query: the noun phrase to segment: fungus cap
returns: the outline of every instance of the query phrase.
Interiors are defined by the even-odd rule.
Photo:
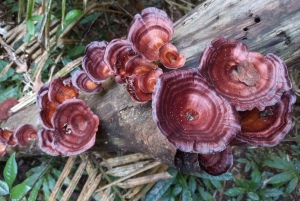
[[[30,139],[35,139],[37,135],[37,131],[35,129],[33,125],[29,124],[22,124],[15,130],[13,135],[16,140],[18,145],[21,146],[26,146],[28,143]]]
[[[185,152],[191,152],[205,154],[223,151],[235,135],[240,131],[239,118],[237,112],[229,102],[220,95],[216,93],[213,89],[199,73],[196,69],[191,69],[177,70],[163,74],[158,79],[153,94],[152,109],[153,118],[162,134],[178,149]]]
[[[209,154],[198,154],[199,163],[201,168],[202,169],[209,174],[216,176],[226,173],[232,165],[233,163],[233,158],[232,151],[230,146],[228,146],[222,151],[217,153]]]
[[[58,156],[59,154],[53,147],[52,142],[53,144],[53,135],[54,135],[53,131],[42,128],[42,129],[39,130],[37,134],[38,138],[38,145],[41,150],[47,154],[53,156]]]
[[[77,89],[85,93],[91,94],[99,92],[102,89],[101,84],[96,83],[91,80],[84,71],[80,70],[77,70],[72,76],[72,85]]]
[[[67,84],[65,84],[61,78],[55,78],[57,79],[53,79],[50,84],[48,94],[49,101],[59,104],[63,103],[64,101],[69,99],[76,98],[79,96],[78,90],[73,86],[70,83],[70,82]]]
[[[84,101],[76,99],[69,99],[63,103],[58,106],[54,114],[52,119],[52,123],[54,127],[54,133],[53,146],[55,150],[64,156],[69,156],[78,154],[83,152],[90,148],[94,145],[95,141],[96,132],[98,129],[99,122],[99,118],[95,115],[93,113],[90,108],[85,105]]]
[[[185,64],[186,59],[184,55],[180,54],[177,49],[174,45],[170,43],[166,43],[166,44],[162,46],[159,50],[159,58],[161,62],[166,68],[173,69],[177,69],[181,67]]]
[[[151,61],[156,61],[159,57],[159,48],[169,41],[172,37],[173,33],[173,22],[164,11],[153,7],[150,7],[143,10],[140,14],[136,14],[131,24],[128,32],[127,39],[132,42],[134,50],[140,53],[147,59]]]
[[[212,41],[210,45],[205,49],[199,61],[199,72],[205,77],[209,83],[213,85],[217,93],[219,93],[225,97],[235,106],[238,111],[250,110],[256,107],[260,110],[262,110],[267,106],[274,105],[280,98],[283,92],[291,89],[291,83],[288,77],[286,66],[282,60],[273,54],[268,54],[264,56],[256,52],[249,52],[247,46],[237,41],[231,40],[227,40],[223,38],[219,38]]]
[[[4,100],[0,103],[0,121],[3,120],[5,120],[11,115],[10,110],[13,106],[17,105],[20,102],[15,98],[8,98]]]
[[[266,107],[262,112],[255,108],[250,111],[244,111],[239,113],[241,117],[241,132],[237,134],[236,138],[241,141],[245,142],[251,145],[260,146],[274,146],[278,144],[285,136],[290,130],[292,125],[292,107],[296,100],[295,94],[291,90],[284,93],[279,101],[275,105]]]

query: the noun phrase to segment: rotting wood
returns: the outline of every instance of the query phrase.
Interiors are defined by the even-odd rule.
[[[251,51],[257,51],[265,55],[267,53],[274,53],[283,59],[286,63],[288,68],[299,68],[300,64],[300,1],[290,0],[258,0],[254,1],[226,0],[210,0],[197,7],[178,21],[174,23],[174,34],[172,42],[178,49],[182,53],[187,57],[186,67],[196,67],[201,53],[205,47],[215,38],[220,37],[225,37],[229,39],[237,39],[248,45]],[[116,84],[111,78],[103,85],[104,90],[98,94],[92,95],[82,95],[80,96],[100,118],[100,127],[97,136],[96,145],[91,149],[98,151],[123,151],[142,152],[170,166],[174,166],[174,157],[176,150],[160,133],[156,127],[156,123],[152,120],[151,109],[151,102],[141,105],[134,103],[130,98],[125,89],[125,86]],[[38,111],[37,106],[33,105],[10,117],[7,122],[2,123],[1,127],[15,128],[22,123],[33,123],[38,129],[40,126],[37,115]],[[9,148],[7,152],[19,151],[20,155],[32,155],[41,153],[37,146],[33,145],[22,148]]]

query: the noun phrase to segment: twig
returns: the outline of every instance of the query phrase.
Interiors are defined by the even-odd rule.
[[[92,160],[96,165],[99,169],[105,178],[110,184],[112,181],[110,178],[105,172],[102,167],[98,162],[94,156],[92,155],[90,155],[90,156]],[[122,201],[126,201],[125,200],[122,196],[122,195],[118,189],[114,186],[113,187],[114,191],[116,192],[121,199]]]
[[[119,4],[116,0],[114,3],[114,4],[118,6],[120,8],[128,15],[132,18],[134,18],[128,11],[121,6]]]
[[[156,161],[153,162],[146,166],[126,176],[114,181],[114,182],[111,183],[95,191],[95,193],[101,191],[118,183],[125,180],[138,174],[154,167],[161,164],[160,162]]]
[[[47,164],[42,170],[38,177],[36,179],[33,183],[32,187],[37,183],[41,176],[49,166],[54,158],[55,157],[52,157]],[[29,192],[28,190],[19,200],[22,200]]]

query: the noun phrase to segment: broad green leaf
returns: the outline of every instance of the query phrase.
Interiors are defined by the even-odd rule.
[[[14,72],[13,68],[9,68],[5,75],[4,74],[1,78],[0,76],[0,82],[6,81],[7,79],[15,74],[15,70]],[[8,63],[9,62],[3,61],[5,60],[0,60],[0,72],[2,72],[2,71]]]
[[[219,190],[223,189],[222,188],[222,185],[220,181],[216,180],[210,180],[210,181],[214,187],[218,189]]]
[[[0,102],[1,102],[6,99],[9,98],[14,97],[18,97],[19,88],[16,86],[11,86],[7,88],[0,94]]]
[[[188,186],[186,182],[186,180],[181,173],[178,173],[177,176],[177,178],[179,182],[183,188],[183,189],[188,190]]]
[[[19,199],[26,193],[31,189],[31,187],[26,185],[27,184],[22,183],[20,184],[19,184],[13,187],[11,191],[10,197],[13,199]]]
[[[4,178],[9,187],[10,190],[11,188],[13,183],[16,177],[18,169],[17,164],[15,158],[15,153],[13,153],[10,157],[6,163],[3,174],[4,176]]]
[[[42,188],[45,200],[49,200],[50,195],[51,193],[49,187],[48,182],[46,178],[44,178],[43,181],[43,187]]]
[[[70,57],[74,57],[79,55],[83,53],[86,48],[86,46],[80,45],[76,45],[75,47],[68,51],[68,56]]]
[[[43,178],[40,178],[34,186],[31,191],[29,195],[28,201],[29,199],[29,201],[33,201],[37,200],[38,193],[40,189],[42,186],[43,182]]]
[[[80,10],[74,9],[70,11],[69,11],[66,16],[65,19],[66,24],[68,24],[68,25],[74,22],[79,18],[82,16],[82,11]]]
[[[78,23],[80,24],[85,24],[93,21],[97,19],[102,13],[98,12],[94,12],[96,13],[93,13],[87,16]]]
[[[49,187],[50,189],[54,189],[56,182],[56,181],[52,176],[51,174],[47,174],[47,178]]]
[[[284,194],[281,190],[274,188],[270,188],[272,189],[266,189],[263,193],[265,198],[277,197],[283,194]]]
[[[251,198],[253,200],[259,200],[259,196],[255,193],[251,192],[248,192],[247,194],[249,198]]]
[[[231,188],[227,190],[224,194],[228,196],[234,197],[239,195],[243,194],[245,190],[243,188],[237,187],[233,187],[235,188]]]
[[[204,172],[204,173],[197,174],[196,176],[204,179],[215,180],[232,180],[233,178],[232,174],[229,172],[223,174],[218,176],[213,176],[208,174]]]
[[[23,182],[24,183],[29,186],[32,186],[37,178],[39,177],[40,173],[41,172],[37,172],[33,174],[26,178]]]
[[[199,186],[198,189],[198,190],[200,194],[203,199],[203,200],[208,201],[214,201],[214,198],[213,197],[209,192],[205,191],[203,187]]]
[[[285,183],[286,182],[290,180],[291,180],[297,176],[298,175],[296,175],[289,171],[285,172],[275,175],[268,180],[268,183],[273,184]]]
[[[264,164],[270,167],[284,170],[294,169],[293,165],[292,163],[281,158],[275,155],[269,155],[268,157],[269,159],[264,161]]]
[[[43,19],[43,15],[33,15],[30,19],[33,21],[41,21]]]
[[[248,159],[244,158],[240,158],[236,160],[237,162],[242,163],[248,163],[250,161]]]
[[[26,21],[26,27],[27,31],[30,35],[34,35],[34,30],[35,30],[33,21],[29,19],[29,20]]]
[[[247,162],[249,163],[246,163],[244,170],[244,172],[248,172],[251,168],[252,167],[251,162]]]
[[[8,184],[4,181],[0,180],[0,197],[1,195],[5,195],[9,194],[9,188]]]
[[[168,171],[171,176],[172,174],[172,178],[167,180],[162,181],[158,181],[153,187],[147,195],[145,199],[145,201],[148,201],[157,200],[168,190],[170,186],[173,182],[175,179],[178,172],[177,171],[176,169],[170,168]]]
[[[182,194],[182,200],[187,201],[193,201],[191,194],[192,193],[188,190],[183,189]]]
[[[287,186],[285,192],[286,190],[286,194],[290,194],[293,190],[294,191],[298,183],[298,177],[297,177],[293,179],[292,179]]]
[[[260,171],[256,168],[252,171],[251,176],[251,181],[255,182],[256,183],[260,183],[261,179],[261,175]]]
[[[195,179],[197,179],[193,176],[189,176],[189,180],[188,182],[189,192],[190,190],[191,194],[194,194],[195,190],[196,190],[197,184]]]
[[[179,195],[181,193],[182,189],[182,187],[178,184],[176,184],[172,189],[172,195],[175,196]]]

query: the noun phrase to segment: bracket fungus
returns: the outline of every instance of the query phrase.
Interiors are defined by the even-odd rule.
[[[169,42],[172,37],[173,33],[173,22],[168,16],[165,11],[152,7],[142,10],[141,14],[136,14],[131,24],[128,32],[127,39],[133,43],[133,49],[139,53],[144,57],[150,61],[155,61],[159,59],[159,48],[165,44]]]
[[[28,143],[30,139],[35,139],[37,135],[37,131],[35,129],[33,125],[29,124],[25,124],[21,125],[15,130],[13,135],[17,142],[17,145],[22,146],[26,146]]]
[[[43,128],[39,130],[37,134],[38,136],[39,142],[38,140],[38,145],[41,150],[47,154],[53,156],[58,156],[59,154],[54,148],[52,144],[53,142],[53,135],[54,135],[53,131],[45,129],[44,130]]]
[[[48,94],[49,100],[50,101],[55,103],[60,104],[66,100],[74,98],[77,98],[79,94],[77,89],[73,86],[69,84],[65,84],[61,78],[57,78],[52,80],[49,86]]]
[[[13,132],[12,130],[4,129],[0,128],[0,144],[6,145],[10,139],[11,136],[13,136]]]
[[[230,142],[240,130],[239,118],[237,112],[229,102],[220,95],[216,93],[213,89],[199,73],[196,69],[186,69],[184,70],[177,70],[163,74],[158,79],[153,94],[152,110],[153,118],[162,134],[178,149],[182,151],[206,154],[210,154],[215,152],[219,152],[225,149]]]
[[[93,81],[97,83],[103,82],[108,78],[113,76],[114,74],[108,66],[104,61],[104,56],[106,48],[106,47],[108,43],[105,41],[97,42],[99,41],[95,41],[93,42],[92,42],[87,46],[85,51],[85,55],[82,62],[82,66],[83,70],[87,73],[88,77]]]
[[[75,155],[83,152],[90,148],[94,145],[96,133],[98,129],[99,122],[99,118],[95,115],[93,113],[90,108],[85,105],[84,101],[76,99],[70,99],[65,101],[57,107],[52,119],[52,123],[54,128],[53,145],[54,149],[62,155],[67,156]]]
[[[223,151],[211,154],[198,154],[198,158],[201,169],[210,174],[215,176],[220,175],[227,172],[230,167],[232,166],[233,162],[233,157],[231,147],[228,145]]]
[[[235,106],[238,111],[250,110],[256,107],[260,110],[262,110],[267,106],[273,105],[278,102],[283,92],[287,91],[291,89],[291,83],[289,79],[286,66],[282,60],[275,55],[270,53],[264,56],[256,52],[250,52],[245,44],[232,40],[228,40],[224,38],[219,38],[212,41],[210,45],[205,49],[199,61],[199,72],[205,77],[209,83],[213,85],[216,92],[220,94],[226,98]]]
[[[241,119],[241,132],[237,134],[236,138],[241,141],[245,142],[248,144],[258,146],[274,146],[278,144],[285,136],[289,131],[291,127],[292,123],[291,112],[292,114],[292,107],[296,100],[295,94],[291,91],[288,91],[283,94],[281,98],[276,104],[272,106],[267,106],[263,111],[259,111],[256,107],[250,111],[239,112]]]
[[[99,92],[102,89],[101,84],[96,83],[91,80],[84,71],[80,70],[78,70],[73,74],[72,79],[72,85],[77,89],[85,93],[89,93],[90,94]]]
[[[14,106],[18,104],[20,102],[15,98],[8,98],[4,100],[0,103],[0,121],[5,120],[11,115],[10,113],[10,109]]]
[[[3,157],[5,155],[6,151],[6,149],[7,145],[0,144],[0,157]]]
[[[186,60],[184,55],[180,54],[177,50],[176,46],[172,45],[174,44],[167,43],[166,44],[162,46],[159,50],[159,58],[161,62],[166,68],[171,69],[176,69],[182,67],[185,63]]]

